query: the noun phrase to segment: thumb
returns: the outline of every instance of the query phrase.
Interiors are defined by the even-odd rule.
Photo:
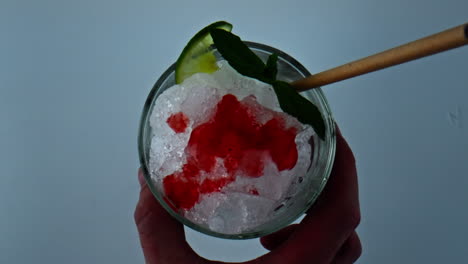
[[[157,201],[146,184],[142,184],[139,200],[134,214],[134,218],[138,231],[143,252],[147,263],[170,264],[200,263],[200,258],[191,248],[186,241],[183,225],[171,216]],[[140,179],[144,178],[141,168],[138,173],[140,182],[142,182]]]

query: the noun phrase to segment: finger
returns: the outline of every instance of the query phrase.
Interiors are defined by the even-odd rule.
[[[356,164],[354,155],[345,139],[344,139],[338,126],[336,126],[336,152],[333,167],[327,184],[322,193],[314,204],[307,212],[307,214],[313,214],[321,208],[326,207],[334,203],[338,203],[342,209],[344,207],[351,209],[355,209],[357,207],[359,213],[359,203]],[[342,200],[342,198],[349,198],[346,200]],[[349,204],[345,202],[349,200]]]
[[[140,168],[138,171],[138,180],[141,187],[143,187],[146,183],[143,172]]]
[[[159,204],[151,192],[147,185],[143,185],[135,212],[134,217],[137,227],[146,262],[151,264],[154,263],[162,264],[195,263],[198,261],[198,257],[190,247],[186,241],[183,226],[167,213],[163,207]],[[143,174],[140,169],[139,174]]]
[[[338,252],[333,261],[332,264],[346,264],[353,263],[361,256],[362,252],[362,246],[359,238],[356,232],[354,231],[351,235],[345,242]]]
[[[316,263],[330,263],[338,251],[341,246],[354,230],[359,223],[360,219],[357,180],[357,176],[354,155],[338,129],[337,133],[336,150],[336,154],[334,163],[330,178],[320,197],[297,228],[296,232],[292,233],[289,239],[274,251],[264,256],[264,259],[270,261],[283,258],[284,263],[300,263],[304,260],[313,256]]]
[[[260,238],[260,242],[265,249],[270,250],[270,251],[275,249],[287,240],[290,236],[296,229],[298,225],[299,224],[293,224],[276,232]]]

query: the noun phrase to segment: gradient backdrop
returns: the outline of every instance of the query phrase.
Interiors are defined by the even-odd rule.
[[[445,29],[468,21],[468,0],[405,0],[242,1],[80,0],[0,0],[0,263],[106,263],[144,263],[133,219],[133,212],[139,190],[136,174],[139,164],[137,154],[137,127],[142,107],[148,92],[159,76],[176,58],[190,37],[201,28],[215,20],[227,20],[234,24],[234,31],[245,39],[270,44],[297,58],[312,72],[318,72]],[[359,263],[468,263],[468,206],[468,46],[428,58],[324,87],[338,123],[357,156],[363,222],[358,229],[365,250]],[[257,240],[231,241],[210,238],[188,230],[188,238],[195,249],[205,257],[228,261],[248,260],[264,253]]]

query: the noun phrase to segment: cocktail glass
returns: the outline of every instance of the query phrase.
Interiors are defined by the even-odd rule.
[[[239,233],[222,233],[212,230],[207,226],[192,221],[168,204],[161,182],[156,182],[151,176],[149,172],[150,148],[153,133],[149,121],[156,99],[161,93],[175,84],[175,64],[172,64],[161,76],[151,90],[144,106],[140,122],[138,141],[139,156],[141,165],[147,184],[157,200],[172,216],[185,225],[204,234],[227,239],[247,239],[264,236],[285,227],[302,215],[317,199],[324,187],[330,175],[335,155],[335,125],[330,108],[322,90],[318,88],[300,93],[318,107],[325,121],[325,139],[323,140],[314,135],[310,141],[312,147],[311,164],[305,175],[298,175],[284,198],[278,202],[264,223]],[[273,53],[278,53],[278,72],[277,79],[289,82],[303,78],[310,75],[309,71],[291,56],[275,48],[259,43],[244,41],[249,48],[264,61]],[[214,50],[216,57],[221,60],[223,58]]]

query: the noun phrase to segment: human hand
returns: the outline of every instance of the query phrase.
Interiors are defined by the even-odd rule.
[[[328,182],[322,193],[300,224],[291,225],[277,232],[261,238],[260,243],[271,252],[243,264],[300,264],[304,263],[327,264],[353,263],[358,259],[361,253],[361,243],[355,230],[360,220],[360,213],[358,195],[357,173],[353,154],[337,127],[337,140],[335,162]],[[142,186],[140,197],[134,216],[146,262],[150,264],[219,264],[224,262],[211,261],[198,256],[191,248],[186,241],[183,225],[167,213],[154,197],[144,181],[142,171],[139,169],[139,179]]]

